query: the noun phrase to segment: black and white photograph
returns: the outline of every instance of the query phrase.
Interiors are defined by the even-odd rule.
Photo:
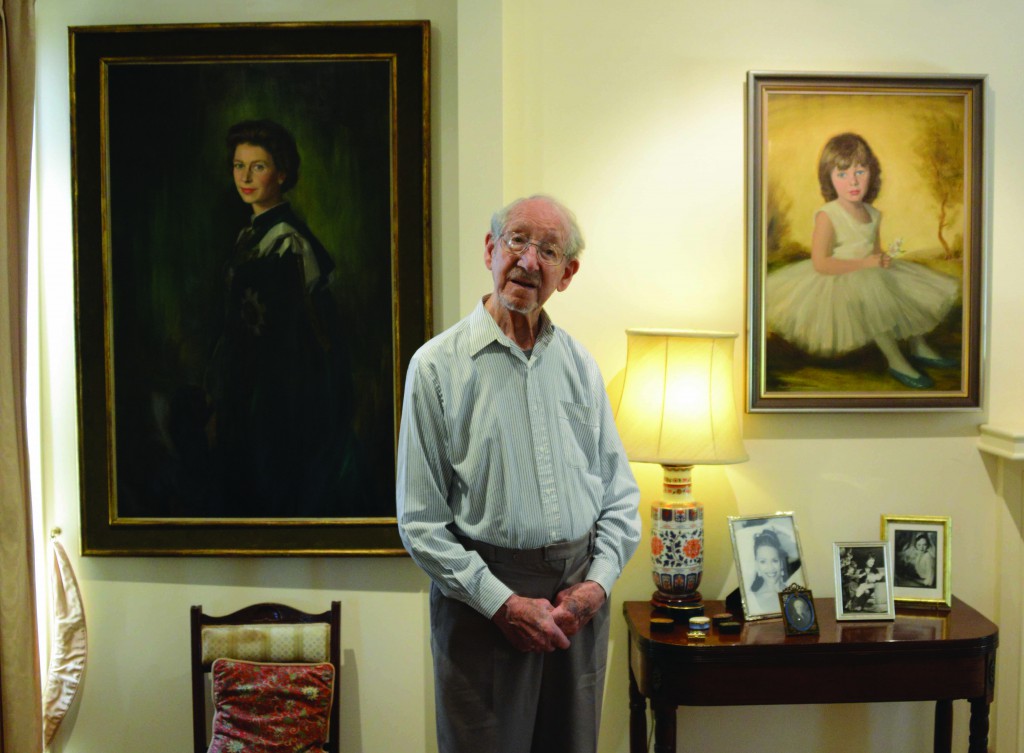
[[[888,542],[893,566],[893,595],[897,603],[913,606],[947,608],[951,606],[950,569],[951,560],[950,535],[951,522],[948,517],[931,516],[919,517],[882,515],[882,537]]]
[[[892,593],[892,566],[885,541],[871,542],[834,542],[834,558],[836,589],[836,620],[895,620],[894,603]]]
[[[794,514],[789,512],[766,515],[746,516],[732,516],[728,519],[745,619],[750,620],[781,616],[778,593],[793,584],[807,588],[806,576],[802,564],[803,559]]]

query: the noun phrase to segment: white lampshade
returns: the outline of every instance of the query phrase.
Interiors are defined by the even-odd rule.
[[[741,437],[733,387],[733,356],[735,333],[627,329],[627,361],[622,392],[614,413],[619,432],[630,460],[668,465],[725,464],[742,462],[748,459]]]

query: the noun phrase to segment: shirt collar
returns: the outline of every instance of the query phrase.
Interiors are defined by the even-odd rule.
[[[508,348],[519,348],[505,335],[484,306],[485,302],[489,296],[484,296],[477,304],[470,317],[469,323],[470,329],[470,354],[474,356],[492,343],[496,342]],[[540,333],[537,338],[532,352],[537,355],[546,348],[554,335],[554,326],[546,312],[542,308],[540,316]]]

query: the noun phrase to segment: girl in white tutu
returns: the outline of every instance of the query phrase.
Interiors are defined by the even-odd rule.
[[[818,356],[838,356],[874,342],[887,360],[889,375],[907,387],[926,390],[935,384],[920,367],[955,367],[960,361],[940,356],[923,337],[939,325],[959,298],[960,282],[918,263],[895,258],[883,252],[879,240],[880,211],[871,206],[881,187],[881,168],[868,143],[857,134],[845,133],[829,139],[821,153],[818,173],[822,194],[827,203],[815,213],[810,259],[799,261],[769,274],[766,280],[766,320],[770,329],[806,352]],[[908,341],[908,355],[901,352],[899,341]]]

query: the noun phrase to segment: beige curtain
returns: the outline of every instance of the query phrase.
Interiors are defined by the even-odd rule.
[[[68,711],[77,693],[86,668],[87,656],[87,629],[81,595],[72,565],[62,545],[57,539],[55,533],[52,541],[53,569],[51,575],[51,594],[53,631],[50,658],[43,701],[44,709],[44,742],[49,745]]]
[[[0,752],[5,753],[33,753],[42,750],[41,694],[34,601],[31,529],[25,424],[25,311],[28,210],[34,93],[34,0],[0,0],[0,165],[0,711]]]

